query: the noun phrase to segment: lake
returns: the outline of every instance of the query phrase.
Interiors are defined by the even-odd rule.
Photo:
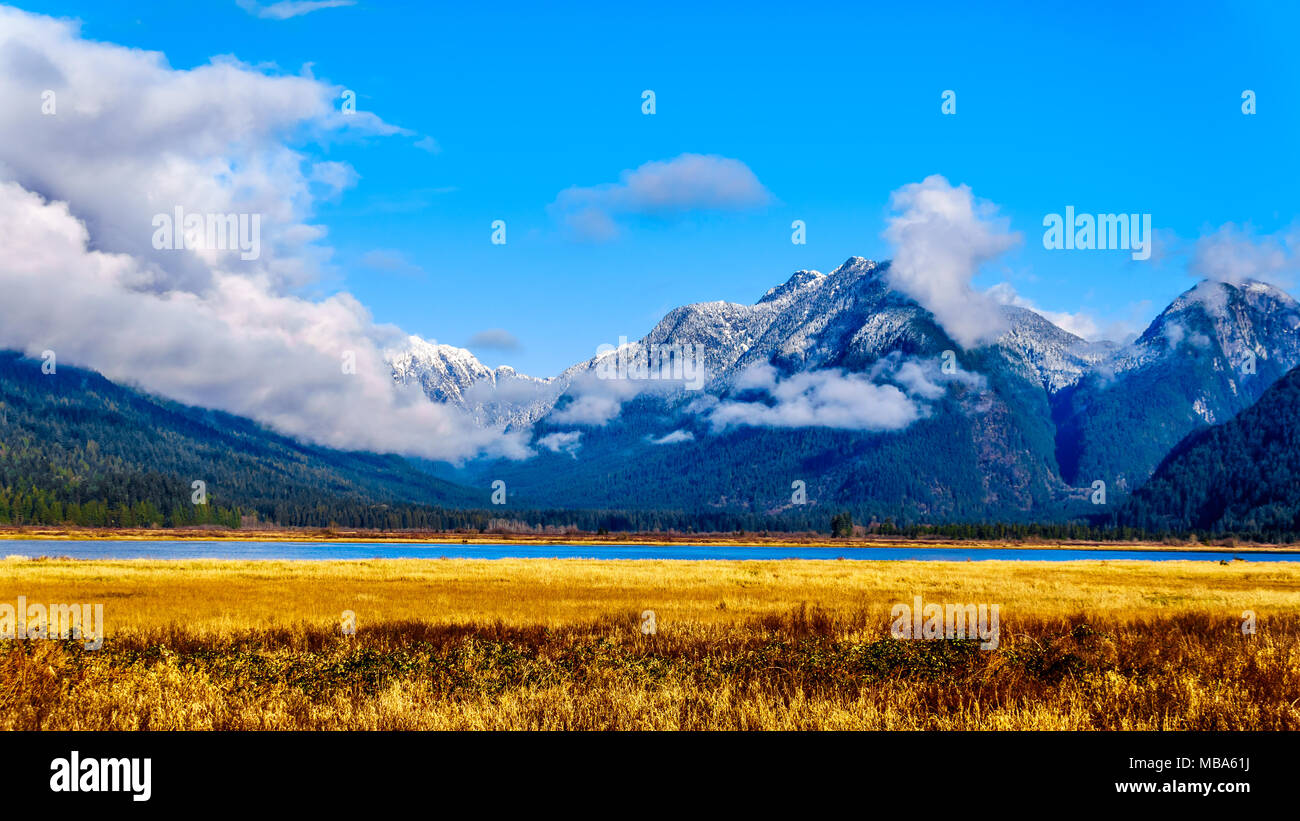
[[[985,549],[954,546],[861,548],[698,545],[652,546],[616,545],[423,544],[309,542],[52,540],[0,540],[0,555],[63,556],[80,559],[138,559],[339,560],[414,558],[557,558],[719,560],[842,559],[877,561],[905,561],[1028,560],[1063,561],[1086,560],[1217,561],[1238,558],[1248,561],[1300,561],[1300,552],[1276,553],[1077,549]]]

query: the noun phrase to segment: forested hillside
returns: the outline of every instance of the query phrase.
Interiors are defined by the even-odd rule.
[[[401,457],[342,452],[302,444],[275,434],[246,419],[166,401],[115,384],[94,372],[61,365],[54,374],[43,374],[40,363],[11,352],[0,352],[0,524],[40,522],[108,526],[180,525],[202,523],[237,525],[241,514],[284,524],[360,524],[371,519],[380,527],[389,521],[388,505],[405,502],[458,505],[482,504],[486,497],[414,469]],[[192,482],[205,482],[207,505],[194,505]]]
[[[446,530],[535,530],[731,532],[828,531],[832,517],[842,511],[871,533],[916,537],[1094,539],[1158,537],[1162,532],[1197,532],[1292,540],[1300,537],[1300,368],[1288,374],[1254,406],[1229,423],[1194,434],[1178,446],[1111,524],[1085,524],[1085,509],[1059,523],[926,523],[927,511],[874,504],[823,504],[813,491],[804,505],[740,504],[730,510],[701,505],[654,509],[613,507],[604,488],[588,487],[587,506],[556,504],[557,499],[519,494],[511,483],[507,505],[491,506],[486,476],[470,488],[433,476],[399,457],[337,451],[298,443],[240,417],[181,405],[114,384],[96,373],[66,366],[44,375],[38,362],[0,352],[0,524],[72,524],[103,527],[214,524],[235,527],[255,522],[292,526]],[[766,431],[742,431],[720,440],[718,446],[750,449],[752,470],[771,460],[788,462],[771,473],[770,498],[789,497],[787,476],[814,475],[820,466],[805,454],[821,451],[829,461],[840,461],[850,435],[810,429],[805,436],[825,441],[793,458],[765,441]],[[643,462],[643,471],[628,474],[617,470],[619,435],[611,435],[607,481],[626,486],[622,495],[633,497],[672,485],[671,448],[653,449],[664,460]],[[574,460],[558,453],[536,460],[559,480]],[[193,481],[204,481],[208,504],[193,504]],[[886,473],[859,470],[860,481],[886,482]],[[610,427],[632,424],[642,417],[634,410]],[[691,477],[678,475],[683,496],[691,496]],[[719,489],[737,478],[721,475],[708,480]],[[849,451],[860,467],[871,448]],[[941,437],[934,439],[936,459],[944,459]],[[956,501],[962,495],[954,480],[948,489]]]
[[[1300,539],[1300,368],[1296,368],[1279,380],[1253,405],[1228,422],[1190,435],[1169,453],[1150,480],[1135,493],[1120,515],[1121,524],[1154,529],[1239,535],[1243,537],[1288,540]]]

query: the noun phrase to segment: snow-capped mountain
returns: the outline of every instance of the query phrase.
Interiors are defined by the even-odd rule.
[[[1287,370],[1300,362],[1300,309],[1286,293],[1261,283],[1203,283],[1177,298],[1138,339],[1127,345],[1083,340],[1023,306],[986,304],[982,309],[1000,311],[1003,331],[979,349],[962,350],[923,307],[889,286],[888,264],[854,257],[828,274],[800,270],[751,305],[707,301],[671,310],[643,339],[580,363],[547,380],[523,376],[507,368],[487,369],[466,350],[416,341],[392,358],[395,380],[418,383],[431,399],[459,404],[486,425],[533,428],[540,456],[522,463],[479,465],[537,502],[562,506],[742,508],[775,511],[789,506],[789,482],[799,478],[821,503],[859,505],[892,515],[958,518],[1040,516],[1045,507],[1075,504],[1095,479],[1120,493],[1145,479],[1173,444],[1200,425],[1228,418],[1250,403]],[[748,398],[742,374],[764,365],[775,380],[836,375],[833,390],[865,390],[868,383],[903,391],[915,418],[902,428],[876,427],[845,407],[858,425],[718,425],[708,410]],[[611,356],[634,356],[664,345],[699,347],[708,377],[702,390],[615,391],[591,378]],[[960,380],[940,380],[936,363],[953,355]],[[763,418],[775,401],[770,396],[745,417]],[[652,500],[642,493],[649,476],[658,490]],[[462,478],[478,482],[473,464]]]
[[[1107,341],[1089,342],[1060,328],[1032,310],[1007,304],[1001,308],[1010,328],[997,340],[997,345],[1008,359],[1022,369],[1023,374],[1042,385],[1049,394],[1053,395],[1075,384],[1089,372],[1112,361],[1120,347],[1115,343]]]
[[[1175,299],[1152,323],[1136,342],[1132,351],[1116,358],[1112,369],[1119,371],[1141,367],[1186,345],[1202,349],[1213,349],[1222,355],[1221,366],[1231,374],[1235,393],[1237,383],[1263,362],[1277,360],[1283,363],[1282,370],[1288,370],[1300,357],[1300,303],[1282,290],[1263,282],[1247,281],[1240,284],[1204,281]]]
[[[1118,350],[1054,400],[1054,416],[1058,431],[1058,457],[1063,478],[1073,483],[1111,476],[1122,485],[1136,486],[1147,478],[1176,443],[1201,425],[1223,423],[1254,403],[1265,390],[1300,361],[1300,304],[1278,287],[1251,281],[1235,284],[1206,280],[1176,298],[1131,345]]]
[[[387,352],[394,380],[401,384],[418,383],[431,400],[466,407],[465,394],[475,384],[483,380],[494,381],[495,373],[485,366],[468,350],[448,345],[432,343],[416,336],[409,336],[407,348]]]
[[[895,350],[921,350],[931,340],[921,307],[892,291],[883,277],[884,265],[855,256],[826,276],[816,271],[798,271],[785,283],[770,290],[753,306],[719,302],[686,305],[671,312],[645,337],[644,343],[694,343],[704,347],[707,369],[717,384],[729,382],[739,371],[756,364],[773,364],[787,372],[832,367],[847,367]]]
[[[833,367],[855,368],[894,350],[917,352],[934,347],[937,330],[924,308],[890,289],[883,275],[888,265],[854,256],[829,274],[806,270],[798,271],[785,283],[769,290],[755,305],[720,302],[699,303],[674,309],[642,340],[642,344],[694,343],[705,351],[706,365],[715,387],[729,382],[737,373],[755,364],[773,364],[788,372]]]
[[[480,425],[497,428],[529,426],[552,407],[562,389],[562,384],[554,379],[540,379],[518,373],[508,365],[489,370],[467,349],[429,342],[417,336],[410,336],[405,347],[386,352],[394,381],[403,385],[418,384],[430,400],[453,405],[471,413]]]
[[[861,366],[893,351],[936,353],[952,346],[921,305],[890,289],[884,275],[889,265],[854,256],[828,275],[812,270],[797,271],[786,282],[769,290],[753,305],[724,302],[695,303],[671,310],[644,338],[628,345],[633,354],[651,345],[697,345],[703,352],[711,389],[718,389],[750,365],[772,363],[789,371]],[[600,356],[578,363],[553,378],[541,379],[521,375],[508,368],[488,369],[465,349],[429,343],[412,336],[411,346],[390,356],[395,379],[404,384],[418,382],[432,400],[473,407],[467,396],[472,386],[496,385],[504,374],[528,384],[553,388],[542,392],[553,404],[580,375],[595,370]],[[1053,393],[1077,382],[1085,373],[1112,360],[1119,346],[1109,342],[1089,342],[1061,329],[1030,309],[1001,305],[1008,330],[996,343],[1011,360]],[[538,418],[534,411],[508,414],[516,425]],[[530,411],[546,406],[546,397],[529,401]]]
[[[890,289],[883,275],[889,265],[854,256],[828,275],[812,270],[798,270],[786,282],[770,289],[754,305],[720,302],[695,303],[671,310],[644,338],[628,345],[633,353],[652,345],[696,345],[703,351],[711,389],[721,388],[749,365],[771,363],[790,371],[835,367],[855,369],[895,350],[916,353],[933,349],[936,342],[951,345],[922,306]],[[1107,341],[1090,342],[1065,331],[1031,309],[1010,305],[1000,306],[1007,330],[992,345],[1024,376],[1038,382],[1051,396],[1073,386],[1090,373],[1108,378],[1150,366],[1187,345],[1204,347],[1212,342],[1222,352],[1234,394],[1247,359],[1253,355],[1256,367],[1275,358],[1283,371],[1300,359],[1300,307],[1288,294],[1266,283],[1248,282],[1238,285],[1205,281],[1179,297],[1128,347]],[[418,382],[430,399],[473,409],[494,403],[501,410],[492,419],[506,418],[516,426],[537,421],[580,375],[594,370],[601,357],[578,363],[553,378],[541,379],[517,373],[507,366],[491,370],[465,349],[429,343],[413,336],[409,347],[390,356],[394,379],[404,384]],[[495,386],[503,389],[495,403],[483,400]]]

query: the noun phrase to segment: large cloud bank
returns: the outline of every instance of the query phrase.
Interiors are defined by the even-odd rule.
[[[520,437],[479,430],[465,415],[392,384],[382,350],[406,339],[399,329],[376,325],[364,307],[346,293],[312,300],[299,295],[329,259],[321,228],[310,223],[314,202],[354,183],[357,174],[343,163],[314,161],[302,147],[353,133],[371,136],[405,133],[369,113],[342,114],[335,108],[341,89],[306,76],[274,75],[226,58],[189,70],[172,69],[161,54],[84,40],[74,23],[0,8],[0,162],[0,347],[36,354],[53,349],[60,363],[83,365],[166,396],[255,418],[285,433],[322,444],[457,460],[482,453],[522,457],[528,452]],[[153,217],[179,209],[188,214],[242,214],[260,216],[260,255],[243,260],[238,250],[157,250]]]

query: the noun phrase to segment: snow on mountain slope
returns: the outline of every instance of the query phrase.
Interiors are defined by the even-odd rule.
[[[723,390],[744,368],[772,363],[787,373],[824,368],[862,369],[891,352],[933,356],[953,345],[920,305],[890,289],[883,275],[889,265],[854,256],[829,274],[808,270],[796,271],[786,282],[770,289],[753,306],[719,301],[690,304],[672,310],[641,340],[628,343],[622,355],[642,356],[650,345],[693,346],[702,353],[710,391]],[[521,375],[508,368],[488,369],[467,350],[411,338],[408,348],[390,353],[394,379],[403,384],[418,383],[430,399],[462,406],[486,425],[526,426],[543,417],[568,389],[591,376],[607,353],[578,363],[548,380]],[[998,343],[1022,374],[1054,392],[1077,381],[1084,372],[1106,360],[1114,346],[1109,343],[1089,343],[1066,332],[1028,309],[1006,306],[1009,330]]]
[[[519,492],[553,505],[704,507],[778,511],[788,505],[787,474],[805,480],[811,498],[909,516],[1000,518],[1069,515],[1092,510],[1085,490],[1099,479],[1119,495],[1143,482],[1176,443],[1198,427],[1231,419],[1300,359],[1300,304],[1280,290],[1260,283],[1203,282],[1174,300],[1138,339],[1126,345],[1084,340],[1024,306],[997,304],[1003,329],[998,338],[974,350],[962,350],[923,307],[889,287],[889,264],[853,257],[829,273],[800,270],[751,305],[722,302],[697,303],[673,309],[641,339],[581,362],[546,380],[484,366],[466,350],[416,340],[392,357],[395,380],[420,386],[430,398],[463,406],[485,425],[534,430],[536,458],[517,462],[483,461],[467,468],[466,482],[501,477]],[[654,345],[701,352],[707,374],[700,390],[686,391],[684,383],[599,379],[610,362],[638,358]],[[912,410],[903,426],[880,424],[887,410]],[[880,402],[879,388],[904,390],[895,406]],[[957,355],[957,375],[940,370],[949,350]],[[654,476],[656,493],[647,495],[639,477]]]
[[[1007,304],[1002,309],[1010,327],[997,341],[1005,356],[1027,377],[1043,385],[1050,395],[1077,383],[1088,372],[1109,362],[1120,347],[1114,342],[1089,342],[1060,328],[1032,310]]]
[[[1227,421],[1255,402],[1271,384],[1300,362],[1300,305],[1282,290],[1259,282],[1229,283],[1205,280],[1178,297],[1155,319],[1138,339],[1092,369],[1077,385],[1053,398],[1053,416],[1057,431],[1057,458],[1064,478],[1072,483],[1099,479],[1135,486],[1146,480],[1176,443],[1200,426]]]
[[[1205,280],[1176,298],[1151,324],[1130,349],[1120,352],[1112,364],[1113,371],[1120,372],[1140,368],[1187,345],[1204,350],[1212,348],[1222,352],[1230,370],[1240,374],[1249,369],[1246,362],[1253,357],[1256,371],[1261,362],[1276,360],[1285,371],[1300,361],[1300,304],[1287,293],[1269,284],[1251,280],[1238,284]]]
[[[621,356],[643,356],[648,346],[694,346],[702,352],[710,393],[721,392],[749,366],[772,364],[785,373],[831,368],[861,371],[888,354],[932,357],[956,346],[921,305],[891,289],[885,275],[889,265],[854,256],[829,274],[802,269],[749,305],[719,301],[684,305],[669,312],[643,339],[626,344]],[[1089,373],[1109,378],[1161,362],[1185,346],[1215,343],[1232,369],[1242,368],[1249,355],[1287,367],[1300,362],[1300,305],[1281,290],[1256,281],[1235,285],[1206,281],[1179,297],[1130,345],[1087,341],[1067,332],[1032,310],[1012,305],[1001,305],[1007,330],[987,348],[999,353],[1014,373],[1054,396],[1079,384]],[[621,354],[608,352],[576,364],[547,380],[519,374],[509,367],[489,369],[467,350],[411,337],[408,347],[389,353],[394,379],[401,384],[419,384],[430,400],[451,403],[469,411],[482,425],[523,428],[546,416],[566,392],[589,384],[603,359]]]
[[[805,270],[796,272],[786,283],[771,289],[754,305],[723,302],[695,303],[672,310],[636,345],[697,345],[703,351],[712,389],[724,386],[741,371],[753,365],[773,363],[787,372],[854,365],[853,360],[874,359],[906,341],[918,349],[927,342],[925,330],[912,328],[924,310],[890,290],[881,275],[883,265],[855,256],[829,274]]]
[[[394,381],[404,385],[418,383],[431,400],[465,406],[465,392],[478,381],[494,379],[494,373],[485,366],[468,350],[429,342],[417,336],[409,336],[407,348],[385,352],[392,368]]]
[[[563,388],[553,379],[540,379],[518,373],[507,365],[493,370],[486,367],[468,350],[448,345],[432,343],[416,336],[410,336],[406,347],[386,352],[394,381],[403,385],[418,384],[430,400],[454,405],[468,411],[480,425],[497,428],[516,428],[530,425],[553,406]]]

